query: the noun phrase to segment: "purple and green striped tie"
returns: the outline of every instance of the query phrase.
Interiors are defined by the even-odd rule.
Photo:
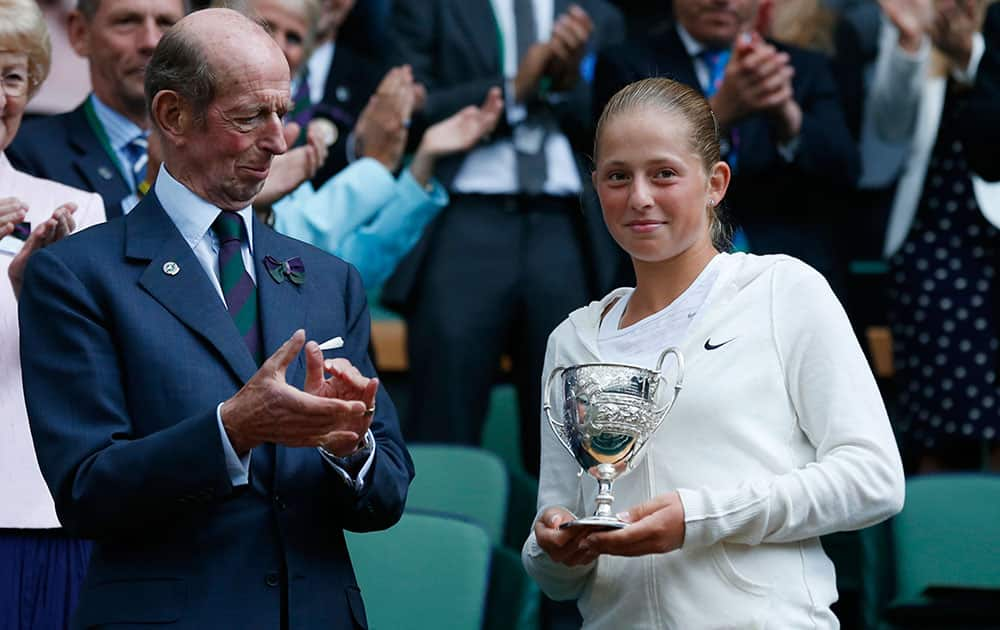
[[[222,211],[214,222],[212,228],[220,240],[219,259],[220,281],[228,311],[258,366],[263,362],[263,353],[258,313],[258,307],[256,286],[245,267],[241,249],[242,244],[246,238],[246,230],[241,216],[237,212]]]

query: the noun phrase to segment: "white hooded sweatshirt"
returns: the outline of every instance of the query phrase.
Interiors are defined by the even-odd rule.
[[[604,555],[590,565],[570,568],[549,559],[531,533],[521,553],[525,567],[552,599],[577,599],[586,628],[672,629],[747,628],[835,628],[839,625],[829,606],[837,597],[834,567],[820,546],[819,535],[871,526],[901,510],[905,484],[898,450],[879,391],[843,309],[822,276],[802,262],[786,256],[722,255],[715,284],[680,347],[686,362],[683,388],[672,410],[652,438],[635,469],[614,482],[615,511],[624,511],[657,495],[678,490],[685,512],[685,535],[682,547],[669,553],[633,558]],[[542,413],[539,512],[560,505],[579,515],[593,511],[598,483],[589,475],[578,476],[579,467],[558,441]],[[597,342],[600,319],[608,303],[626,292],[620,289],[570,315],[550,336],[542,383],[555,367],[602,361]]]

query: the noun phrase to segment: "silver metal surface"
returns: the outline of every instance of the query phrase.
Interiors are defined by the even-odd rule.
[[[586,526],[604,528],[625,526],[624,522],[613,516],[611,487],[615,479],[634,468],[648,441],[667,415],[682,387],[684,364],[680,351],[673,347],[662,351],[655,370],[623,364],[593,363],[557,368],[549,375],[546,385],[543,409],[556,436],[580,467],[598,480],[599,486],[596,509],[592,517],[567,523],[564,527]],[[663,397],[660,390],[672,388],[663,373],[663,361],[672,354],[676,360],[676,375],[669,399],[662,405],[657,404]],[[551,400],[552,384],[561,375],[562,411],[558,420],[553,416]]]

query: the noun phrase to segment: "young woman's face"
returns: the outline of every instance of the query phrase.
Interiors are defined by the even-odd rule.
[[[701,159],[691,145],[689,123],[678,115],[652,107],[645,108],[621,113],[606,121],[599,138],[593,182],[601,202],[605,221],[612,236],[633,259],[649,262],[669,260],[696,246],[711,247],[709,205],[722,199],[728,180],[728,166],[718,162],[707,175]]]

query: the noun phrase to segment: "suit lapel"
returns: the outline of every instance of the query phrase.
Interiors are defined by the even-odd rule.
[[[301,254],[300,248],[295,246],[295,241],[281,237],[254,217],[253,228],[253,254],[258,291],[258,308],[265,352],[265,356],[271,356],[296,330],[305,326],[305,304],[303,293],[306,285],[297,285],[288,280],[278,283],[270,275],[263,262],[265,257],[269,255],[278,260],[286,260]],[[296,383],[300,368],[301,361],[295,361],[286,371],[286,382]]]
[[[306,285],[297,285],[287,279],[280,283],[274,281],[263,262],[266,255],[283,261],[301,254],[301,249],[293,240],[282,237],[259,221],[255,216],[253,220],[253,255],[257,279],[259,312],[266,357],[272,354],[299,328],[305,328],[305,303],[304,292]],[[274,458],[273,487],[278,488],[281,478],[286,477],[282,472],[287,463],[287,447],[266,445],[260,456]],[[286,382],[301,389],[303,355],[301,355],[289,365],[285,376]],[[261,470],[266,470],[266,464],[262,464]],[[309,270],[306,270],[307,283]]]
[[[149,194],[126,218],[126,257],[138,260],[148,260],[149,264],[139,279],[139,284],[165,308],[189,328],[192,333],[202,338],[216,349],[241,383],[245,382],[256,372],[257,367],[223,302],[192,250],[166,214],[154,194]]]
[[[102,198],[119,201],[105,204],[109,220],[123,215],[120,200],[129,195],[129,189],[114,161],[108,156],[91,127],[82,106],[72,112],[69,122],[69,140],[77,156],[74,162],[76,168],[91,190],[100,194]]]
[[[499,26],[493,13],[491,1],[473,2],[466,0],[458,0],[451,3],[451,7],[456,19],[464,24],[468,42],[479,57],[484,67],[491,72],[502,71],[503,65],[500,55],[498,40]]]

